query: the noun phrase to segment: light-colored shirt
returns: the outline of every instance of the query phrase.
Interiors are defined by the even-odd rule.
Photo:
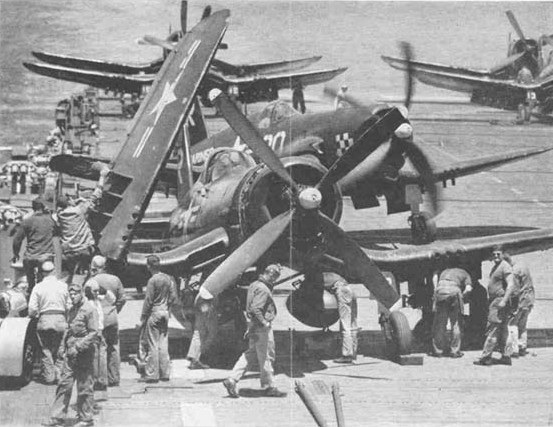
[[[67,326],[66,318],[71,305],[67,284],[59,280],[54,276],[47,276],[33,288],[29,301],[28,310],[29,316],[38,318],[37,330],[49,330],[64,331]]]
[[[67,312],[71,306],[71,302],[69,296],[67,284],[64,282],[59,280],[54,276],[47,276],[33,288],[29,302],[28,312],[30,317],[39,317],[40,314],[50,311],[56,311]]]
[[[503,260],[498,264],[494,264],[491,270],[489,279],[488,288],[488,293],[491,300],[501,297],[505,296],[506,289],[510,286],[513,286],[513,281],[512,268],[509,263]]]
[[[90,281],[95,281],[100,288],[113,295],[113,298],[105,298],[101,299],[104,316],[104,327],[118,325],[118,321],[117,314],[126,302],[125,298],[123,285],[118,277],[114,275],[106,273],[99,273],[91,278]]]

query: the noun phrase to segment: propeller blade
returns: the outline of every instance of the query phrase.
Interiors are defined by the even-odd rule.
[[[151,45],[159,46],[166,50],[171,51],[174,49],[174,45],[170,42],[165,40],[160,39],[154,36],[149,35],[145,35],[143,38],[144,42],[145,42]]]
[[[407,61],[406,80],[406,94],[404,104],[407,109],[409,109],[414,91],[414,69],[412,63],[413,57],[413,53],[411,45],[407,42],[402,41],[404,42],[400,42],[400,48],[402,52],[403,58]]]
[[[368,257],[357,243],[352,239],[335,223],[320,212],[320,223],[324,234],[326,243],[331,256],[337,257],[344,261],[344,272],[347,280],[352,283],[361,283],[373,294],[376,299],[388,309],[394,305],[399,298],[397,291],[390,285],[378,267]]]
[[[317,188],[323,188],[328,185],[332,185],[344,177],[365,159],[370,155],[385,141],[389,139],[391,130],[394,130],[406,122],[405,118],[397,108],[389,108],[383,116],[375,115],[362,124],[360,128],[357,132],[359,136],[351,147],[330,167],[317,186]],[[376,162],[374,173],[381,166],[382,162]],[[365,171],[369,175],[371,171]],[[383,156],[382,160],[386,159]]]
[[[257,157],[264,163],[275,173],[293,188],[297,193],[298,187],[278,157],[262,138],[258,131],[231,100],[221,90],[215,89],[210,92],[210,101],[215,105],[232,128],[248,146]]]
[[[493,74],[513,64],[518,60],[523,57],[526,53],[527,52],[521,52],[517,54],[515,54],[510,56],[498,63],[490,69],[490,73]]]
[[[510,10],[509,10],[505,12],[511,24],[518,36],[520,40],[522,40],[527,50],[529,48],[526,43],[526,39],[523,33],[521,28],[518,23],[512,11]]]
[[[206,19],[207,18],[211,15],[211,10],[212,10],[210,5],[208,5],[204,8],[203,13],[201,19],[202,20]]]
[[[343,95],[344,100],[354,108],[366,108],[366,104],[347,93]],[[328,86],[323,87],[323,95],[334,101],[339,91],[334,87]]]
[[[282,234],[289,225],[292,219],[295,210],[290,210],[277,216],[265,224],[254,233],[238,248],[227,257],[212,273],[201,286],[198,297],[205,299],[210,299],[224,291],[228,287],[234,283],[245,270],[255,264]]]
[[[180,16],[181,30],[183,35],[186,34],[187,30],[187,11],[188,1],[186,0],[182,0],[181,3]]]
[[[401,141],[403,150],[421,177],[425,190],[429,193],[430,199],[431,215],[434,216],[438,214],[441,209],[439,203],[439,187],[436,185],[432,168],[424,152],[415,144],[405,141]]]

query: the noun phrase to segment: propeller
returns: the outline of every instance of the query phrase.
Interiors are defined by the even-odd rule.
[[[242,114],[233,102],[221,91],[215,90],[210,93],[210,99],[233,128],[260,160],[294,190],[290,195],[290,209],[270,220],[256,231],[223,262],[215,270],[204,282],[199,297],[205,299],[212,298],[234,283],[240,274],[249,267],[255,264],[264,254],[284,233],[291,226],[290,232],[292,247],[303,255],[316,257],[315,260],[327,256],[333,259],[343,259],[347,277],[365,285],[387,308],[391,307],[397,301],[398,296],[376,265],[369,259],[355,241],[349,238],[337,224],[320,212],[322,201],[322,187],[335,185],[340,178],[348,173],[378,148],[383,139],[389,139],[390,130],[399,128],[407,122],[405,118],[397,109],[389,108],[366,121],[357,139],[349,150],[353,154],[340,157],[315,187],[299,186],[288,173],[277,156],[269,147],[255,128]]]
[[[406,92],[404,106],[409,109],[414,91],[414,69],[412,64],[413,58],[413,51],[411,46],[408,42],[402,41],[404,42],[400,42],[400,48],[402,52],[404,58],[407,63],[406,84],[405,83]]]
[[[411,139],[412,129],[408,123],[404,123],[400,128],[396,129],[397,138],[393,138],[390,150],[379,150],[378,154],[380,157],[375,162],[380,165],[391,152],[402,154],[410,160],[415,169],[419,173],[422,185],[429,195],[430,201],[429,209],[431,216],[437,215],[440,211],[438,188],[435,184],[431,166],[424,153]],[[414,57],[413,49],[409,43],[404,41],[399,43],[402,55],[406,62],[405,96],[404,105],[407,110],[403,115],[407,116],[414,92],[414,68],[412,64]],[[354,170],[347,177],[347,187],[363,180],[373,172],[375,167],[371,164],[368,169],[361,167]],[[361,102],[346,93],[345,100],[356,108],[364,108],[372,114],[379,114],[379,111],[389,111],[380,104],[366,106]],[[354,150],[370,150],[369,155],[378,149],[378,144],[369,148],[372,138],[367,138],[367,143],[357,148],[352,146],[343,157],[351,155],[354,159],[359,155]],[[335,89],[328,87],[324,87],[324,95],[336,97],[337,93]],[[365,131],[367,124],[365,122],[357,132],[362,135]],[[330,174],[336,164],[329,169]]]
[[[535,68],[538,66],[537,59],[531,54],[532,48],[528,44],[520,26],[514,15],[514,14],[511,10],[507,10],[506,14],[513,28],[522,42],[524,46],[525,52],[529,53],[528,57],[532,62]]]

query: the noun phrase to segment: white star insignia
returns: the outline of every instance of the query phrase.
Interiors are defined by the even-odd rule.
[[[176,80],[172,84],[166,83],[163,93],[155,107],[151,110],[150,114],[156,112],[156,116],[154,124],[155,125],[166,106],[176,100],[177,98],[175,97],[174,90],[176,84]]]

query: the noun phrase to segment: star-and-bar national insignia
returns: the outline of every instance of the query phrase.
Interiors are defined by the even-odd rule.
[[[120,175],[128,185],[121,187],[120,201],[111,213],[110,218],[101,233],[99,248],[109,258],[119,258],[133,234],[134,227],[141,219],[157,177],[174,145],[178,134],[191,110],[196,93],[228,25],[229,10],[222,10],[201,21],[190,32],[186,33],[166,59],[154,82],[151,91],[143,102],[143,108],[114,162],[110,179],[113,183]]]

